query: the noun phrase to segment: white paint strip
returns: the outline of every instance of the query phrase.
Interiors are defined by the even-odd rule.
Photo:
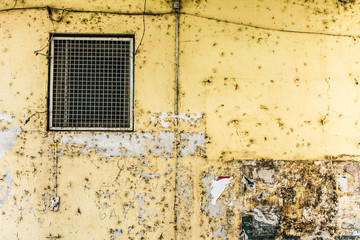
[[[212,199],[211,201],[212,205],[216,205],[218,198],[219,198],[230,183],[233,178],[234,177],[230,177],[230,178],[221,179],[219,180],[215,180],[212,182],[211,191],[211,195]]]
[[[146,155],[150,151],[164,157],[170,157],[173,152],[174,140],[174,132],[161,132],[156,136],[150,132],[136,132],[134,133],[106,133],[94,134],[90,133],[73,135],[61,136],[60,143],[70,146],[77,145],[82,145],[82,151],[87,152],[94,150],[104,156],[140,157]]]
[[[174,144],[175,136],[174,132],[159,132],[157,135],[152,132],[137,132],[133,133],[89,133],[66,135],[61,136],[59,143],[70,147],[74,145],[80,145],[83,153],[94,151],[104,156],[110,157],[110,156],[133,157],[140,158],[150,153],[155,154],[161,157],[172,157],[174,153]],[[194,155],[200,151],[204,151],[205,147],[205,132],[200,132],[196,133],[181,133],[181,145],[180,152],[181,156],[185,156]]]

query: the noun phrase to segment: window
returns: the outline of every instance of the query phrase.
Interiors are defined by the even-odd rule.
[[[64,35],[56,34],[51,37],[50,61],[49,108],[49,130],[133,130],[133,55],[134,51],[133,46],[134,40],[134,36],[114,36]]]

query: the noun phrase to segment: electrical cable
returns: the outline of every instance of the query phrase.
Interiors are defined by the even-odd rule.
[[[290,33],[319,35],[339,37],[345,37],[356,38],[360,37],[360,35],[346,34],[331,33],[310,31],[293,30],[285,29],[281,29],[263,26],[249,24],[245,23],[216,18],[185,12],[179,12],[180,15],[187,15],[196,17],[215,21],[220,22],[232,24],[239,25],[246,27],[264,30]],[[59,19],[51,19],[58,22],[61,21],[63,17],[67,14],[71,12],[78,13],[99,13],[104,14],[125,15],[134,16],[139,15],[143,16],[143,23],[145,22],[144,16],[153,16],[170,15],[175,13],[174,11],[166,12],[153,13],[149,12],[136,12],[132,13],[126,12],[101,11],[77,10],[76,9],[54,8],[47,6],[42,7],[34,7],[16,8],[0,9],[0,13],[5,12],[17,10],[47,10],[51,9],[52,10],[63,11],[62,16],[64,16]],[[146,0],[145,1],[144,5],[146,5]]]
[[[144,0],[144,4],[143,19],[143,33],[140,41],[139,44],[136,49],[135,54],[136,55],[140,46],[141,46],[145,33],[146,28],[145,21],[146,4],[146,2],[148,0]]]
[[[282,29],[267,27],[255,25],[232,21],[220,19],[204,16],[199,15],[191,13],[182,12],[181,14],[186,15],[192,16],[205,19],[210,20],[232,24],[239,25],[246,27],[248,27],[258,29],[272,31],[284,32],[289,33],[307,34],[318,35],[333,36],[340,37],[360,37],[360,35],[342,34],[330,33],[320,32],[306,31],[294,30]]]

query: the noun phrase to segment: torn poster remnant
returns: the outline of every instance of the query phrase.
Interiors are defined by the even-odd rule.
[[[220,177],[218,178],[212,182],[211,191],[211,196],[212,198],[211,203],[215,206],[218,199],[219,198],[230,183],[233,178],[234,177],[220,178]]]

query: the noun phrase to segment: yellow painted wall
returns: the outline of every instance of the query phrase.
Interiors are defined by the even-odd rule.
[[[171,1],[146,0],[146,16],[142,16],[145,1],[115,1],[91,0],[71,1],[5,0],[0,3],[0,192],[1,226],[0,239],[42,239],[58,237],[65,239],[221,239],[255,238],[260,235],[270,238],[334,239],[338,236],[360,236],[359,195],[359,133],[358,118],[360,111],[358,100],[360,91],[358,10],[360,5],[357,1],[334,0],[306,1],[284,1],[260,0],[254,1],[182,0],[179,16],[179,114],[175,116],[175,49],[176,15]],[[135,34],[135,46],[140,48],[135,57],[135,132],[47,132],[48,64],[48,44],[50,33]],[[51,212],[49,206],[54,188],[53,178],[55,157],[58,161],[57,178],[57,194],[60,198],[59,212]]]

